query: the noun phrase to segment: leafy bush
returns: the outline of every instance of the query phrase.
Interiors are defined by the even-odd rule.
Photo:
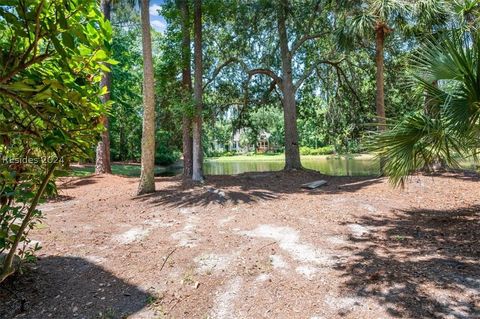
[[[234,156],[236,155],[236,152],[231,151],[227,151],[223,153],[222,156],[227,156],[225,157]]]
[[[300,154],[303,155],[329,155],[334,153],[335,151],[334,147],[332,146],[323,146],[325,147],[316,148],[304,147],[300,147]]]
[[[0,66],[0,119],[0,255],[3,255],[0,267],[0,283],[15,271],[14,260],[23,259],[32,260],[34,251],[39,249],[39,245],[29,246],[28,233],[42,217],[37,205],[47,196],[55,193],[54,177],[63,174],[58,170],[73,158],[89,158],[102,128],[98,123],[108,105],[99,103],[99,96],[106,93],[99,85],[103,71],[109,70],[103,63],[115,63],[107,58],[109,53],[105,45],[110,39],[111,31],[109,23],[105,22],[95,0],[46,1],[30,0],[3,2],[8,4],[0,6]]]
[[[211,150],[206,153],[207,157],[228,157],[237,155],[237,153],[233,151],[229,151],[221,152]]]
[[[335,151],[340,154],[356,154],[360,153],[365,152],[367,151],[366,147],[361,143],[360,144],[360,140],[354,139],[349,139],[341,142],[343,143],[339,143],[334,146]]]
[[[165,149],[161,150],[161,153],[157,153],[155,157],[155,164],[158,165],[167,166],[172,164],[179,160],[181,156],[181,153],[177,150],[168,149]]]
[[[161,130],[157,133],[156,140],[156,147],[155,160],[155,164],[165,166],[172,164],[180,159],[181,153],[177,150],[175,146],[169,144],[172,139],[172,132],[169,132]]]

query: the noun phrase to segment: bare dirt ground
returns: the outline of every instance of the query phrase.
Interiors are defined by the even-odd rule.
[[[134,197],[138,179],[115,176],[90,177],[70,180],[62,186],[60,199],[42,205],[46,218],[43,226],[32,233],[33,238],[43,244],[38,263],[25,274],[11,279],[0,291],[0,317],[5,318],[369,318],[480,318],[480,181],[478,177],[454,174],[431,177],[415,175],[404,190],[392,189],[385,179],[328,177],[312,172],[253,173],[236,176],[210,176],[203,185],[193,185],[177,177],[158,178],[154,195]],[[327,179],[328,185],[314,191],[301,189],[300,184],[318,179]]]

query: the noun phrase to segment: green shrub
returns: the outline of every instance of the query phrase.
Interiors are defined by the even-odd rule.
[[[227,156],[227,157],[231,156],[235,156],[236,154],[235,152],[231,151],[228,151],[224,152],[222,156]]]
[[[333,146],[326,146],[318,148],[312,148],[304,146],[305,147],[300,147],[300,154],[303,155],[327,155],[334,154],[335,152],[335,150]]]
[[[165,166],[172,164],[180,159],[181,153],[171,142],[173,139],[173,132],[163,131],[165,130],[159,130],[156,135],[156,147],[155,160],[155,164]]]
[[[181,154],[178,150],[166,149],[165,149],[160,152],[161,153],[157,152],[155,158],[155,164],[158,165],[167,166],[172,164],[179,160],[181,156]]]
[[[312,148],[306,146],[302,146],[301,148],[300,146],[300,154],[303,155],[311,155]]]
[[[96,0],[72,0],[67,2],[48,0],[44,1],[3,1],[0,13],[0,66],[0,165],[0,274],[0,283],[16,271],[15,260],[33,261],[33,254],[39,247],[29,245],[28,233],[42,217],[37,205],[48,196],[55,193],[54,177],[65,173],[58,170],[74,159],[85,159],[90,157],[102,129],[99,119],[106,113],[109,103],[100,103],[99,96],[106,94],[106,88],[100,89],[102,70],[107,70],[105,63],[116,63],[108,58],[110,53],[106,47],[111,37],[111,28],[99,10]]]
[[[212,151],[208,151],[206,154],[207,157],[229,157],[237,155],[237,153],[233,151],[229,151],[221,152],[210,150]]]

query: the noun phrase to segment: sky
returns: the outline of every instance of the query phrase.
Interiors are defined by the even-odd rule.
[[[165,19],[161,16],[159,15],[158,10],[162,8],[161,7],[163,0],[151,0],[150,3],[149,11],[150,15],[151,26],[156,30],[163,33],[165,30],[167,25]]]

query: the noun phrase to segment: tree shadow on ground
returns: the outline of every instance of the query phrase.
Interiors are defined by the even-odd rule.
[[[426,318],[480,318],[480,205],[451,210],[419,210],[397,211],[394,218],[378,218],[364,217],[358,223],[372,230],[370,234],[359,238],[349,238],[355,243],[354,248],[345,247],[351,254],[347,262],[337,266],[347,280],[344,288],[361,296],[374,298],[381,304],[385,305],[392,316],[399,317]]]
[[[76,188],[82,186],[90,185],[94,184],[98,182],[98,178],[99,179],[104,177],[100,175],[93,175],[89,176],[86,176],[71,178],[59,184],[59,186],[63,189],[71,189]]]
[[[75,197],[59,193],[59,194],[54,195],[46,199],[45,203],[59,203],[69,201],[74,199]]]
[[[376,183],[383,183],[382,179],[363,177],[341,177],[327,176],[315,171],[305,170],[288,172],[284,171],[257,173],[247,173],[226,176],[222,175],[207,176],[203,184],[196,184],[187,179],[182,179],[178,177],[160,179],[157,181],[171,181],[176,183],[161,189],[152,194],[135,197],[139,200],[148,201],[153,204],[164,205],[175,207],[192,206],[206,206],[211,203],[216,203],[220,204],[231,203],[235,205],[243,203],[251,203],[259,201],[275,200],[287,194],[304,193],[312,195],[329,193],[352,192]],[[328,184],[316,190],[307,190],[302,188],[302,184],[321,179],[326,180]]]
[[[473,182],[480,182],[480,176],[478,172],[470,170],[458,169],[450,169],[446,172],[432,173],[428,175],[433,177],[448,178],[455,179],[459,180]]]
[[[81,258],[73,257],[61,257],[51,256],[39,260],[35,267],[24,274],[8,278],[6,282],[0,285],[0,318],[46,318],[124,318],[144,308],[149,297],[148,293],[120,279],[101,267]]]

